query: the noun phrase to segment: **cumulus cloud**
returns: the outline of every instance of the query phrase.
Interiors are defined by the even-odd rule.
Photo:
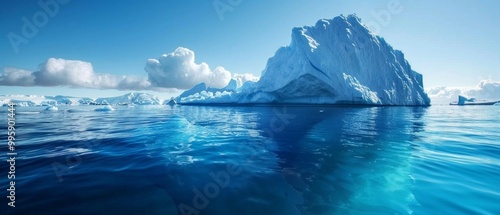
[[[259,78],[251,74],[232,74],[220,66],[210,70],[209,64],[203,63],[195,63],[195,53],[187,48],[178,47],[174,52],[162,55],[159,59],[149,59],[146,64],[145,70],[148,74],[148,77],[143,77],[119,75],[99,73],[95,73],[92,64],[88,62],[77,60],[70,60],[58,58],[50,58],[45,62],[39,65],[37,71],[32,71],[9,67],[4,68],[2,73],[0,73],[0,85],[7,86],[65,86],[79,88],[108,89],[129,90],[150,90],[168,92],[176,92],[180,89],[188,89],[202,82],[210,87],[221,88],[226,86],[231,79],[235,79],[238,87],[242,86],[245,81],[258,81]]]
[[[232,75],[232,79],[236,80],[237,86],[237,87],[241,87],[243,84],[244,83],[248,81],[257,82],[261,78],[249,73],[237,74],[239,73],[235,73]]]
[[[0,85],[11,86],[65,86],[86,88],[107,89],[132,90],[144,90],[150,88],[151,84],[145,77],[122,76],[118,75],[104,74],[94,73],[91,63],[77,60],[71,60],[51,58],[44,63],[40,64],[39,69],[33,72],[26,70],[14,68],[4,68],[3,72],[0,76]]]
[[[82,87],[89,86],[92,84],[94,76],[93,68],[91,64],[87,62],[75,60],[70,60],[50,58],[44,63],[39,66],[39,71],[34,72],[33,75],[35,78],[35,84],[43,86],[57,86],[61,85],[78,86]]]
[[[473,87],[443,87],[445,86],[438,87],[434,87],[427,90],[427,92],[433,104],[446,104],[458,100],[458,96],[461,95],[470,98],[485,99],[496,100],[500,100],[500,82],[491,80],[484,80],[479,82],[479,84]]]
[[[20,69],[9,67],[4,68],[2,75],[1,73],[0,76],[0,85],[7,86],[34,86],[35,84],[34,79],[35,79],[31,71]]]
[[[220,66],[212,70],[209,65],[203,62],[198,65],[195,61],[195,53],[187,48],[179,47],[173,52],[168,54],[164,54],[158,59],[148,59],[145,69],[148,74],[149,81],[155,86],[169,88],[188,89],[202,82],[206,83],[207,86],[221,88],[227,85],[231,78],[231,73]]]

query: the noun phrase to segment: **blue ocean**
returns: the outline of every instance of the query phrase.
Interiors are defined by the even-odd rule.
[[[0,145],[2,204],[0,214],[209,214],[255,214],[259,215],[336,214],[500,214],[500,106],[367,107],[277,106],[249,107],[167,106],[119,106],[115,111],[93,111],[95,107],[67,106],[55,111],[44,111],[44,107],[16,108],[16,173],[15,208],[9,207],[7,174],[9,167],[7,141]],[[7,140],[7,111],[2,110],[0,139]]]

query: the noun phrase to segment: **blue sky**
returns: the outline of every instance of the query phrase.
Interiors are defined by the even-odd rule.
[[[499,1],[472,1],[390,0],[368,1],[342,0],[296,0],[292,1],[278,0],[274,1],[254,0],[217,0],[230,9],[220,15],[214,7],[214,1],[151,0],[147,1],[115,0],[101,1],[97,0],[73,1],[59,5],[59,9],[32,37],[27,39],[27,43],[18,45],[16,53],[8,36],[10,32],[22,36],[23,16],[30,20],[43,9],[33,0],[5,0],[0,2],[0,34],[0,68],[11,67],[35,71],[51,57],[90,62],[95,73],[147,77],[144,67],[149,58],[158,59],[162,54],[174,52],[178,46],[188,48],[196,54],[196,63],[206,62],[213,71],[218,65],[233,73],[249,73],[259,76],[267,61],[280,46],[289,45],[292,27],[311,25],[320,19],[355,13],[366,23],[377,23],[380,28],[375,30],[395,48],[403,51],[414,70],[423,74],[425,87],[440,86],[472,86],[484,79],[500,80],[500,40],[500,30],[498,26],[500,6]],[[120,95],[130,91],[106,90],[60,87],[34,87],[0,86],[0,94],[28,94],[90,96],[90,97]],[[390,20],[380,22],[379,15],[388,9],[390,4],[398,4],[401,12],[391,15]],[[150,92],[168,98],[176,92]],[[240,3],[231,6],[230,2]],[[56,0],[41,0],[47,2]]]

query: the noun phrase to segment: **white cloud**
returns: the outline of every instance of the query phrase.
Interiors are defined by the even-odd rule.
[[[43,86],[54,86],[65,85],[83,87],[88,87],[92,84],[94,76],[93,68],[91,64],[87,62],[75,60],[67,60],[63,59],[49,58],[47,61],[39,66],[39,71],[34,72],[33,75],[35,78],[35,84]]]
[[[65,86],[86,88],[105,89],[132,90],[144,90],[150,88],[150,82],[144,77],[123,76],[107,74],[94,73],[91,63],[77,60],[71,60],[51,58],[44,63],[40,64],[38,71],[33,72],[15,68],[4,68],[3,72],[0,76],[0,85],[13,86]]]
[[[241,87],[243,84],[244,83],[248,81],[256,82],[259,81],[260,77],[258,77],[252,74],[248,73],[238,74],[239,73],[235,73],[232,75],[232,79],[236,80],[237,84],[237,87]]]
[[[34,86],[34,76],[33,76],[31,71],[20,69],[9,67],[4,68],[2,75],[1,73],[0,76],[0,85],[7,86]]]
[[[50,58],[45,62],[40,64],[37,71],[31,71],[17,68],[5,67],[0,75],[0,85],[7,86],[65,86],[77,88],[106,89],[131,90],[149,90],[165,92],[177,91],[179,89],[188,89],[202,82],[211,87],[221,88],[226,86],[232,78],[236,80],[238,88],[246,81],[258,81],[259,78],[251,74],[232,74],[221,66],[211,70],[208,64],[204,63],[197,64],[195,61],[195,53],[187,48],[178,47],[174,52],[162,55],[159,59],[149,59],[146,64],[145,70],[148,74],[148,77],[143,77],[119,75],[99,73],[95,73],[92,64],[88,62],[77,60],[70,60],[58,58]]]
[[[209,65],[203,62],[198,65],[195,61],[195,53],[187,48],[179,47],[173,52],[168,54],[164,54],[158,59],[148,59],[145,69],[148,74],[149,80],[154,86],[169,88],[188,89],[202,82],[206,83],[207,86],[221,88],[227,85],[231,78],[231,73],[222,67],[217,67],[213,70],[210,69]]]

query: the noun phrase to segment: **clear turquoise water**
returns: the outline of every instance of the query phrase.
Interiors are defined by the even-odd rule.
[[[435,106],[427,108],[407,107],[245,107],[161,107],[121,107],[111,112],[95,112],[89,108],[75,107],[61,109],[56,112],[46,112],[39,108],[18,108],[17,122],[16,209],[8,208],[6,197],[2,199],[1,214],[270,214],[500,214],[500,106],[469,107],[447,106]],[[0,128],[6,130],[7,112],[3,109]],[[7,177],[0,177],[1,190],[7,189]],[[8,163],[0,162],[0,169],[7,175]],[[5,161],[6,144],[2,144],[0,158]],[[0,138],[7,140],[6,132],[0,132]],[[41,111],[35,115],[28,111]]]

